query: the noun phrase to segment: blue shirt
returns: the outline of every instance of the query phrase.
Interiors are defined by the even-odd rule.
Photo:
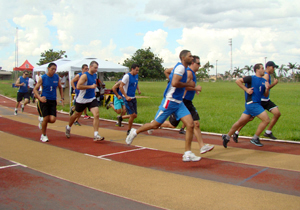
[[[184,99],[192,101],[196,92],[195,90],[189,90],[191,91],[187,91],[185,96]],[[187,70],[188,71],[190,71],[191,72],[193,76],[193,80],[195,83],[196,86],[197,82],[196,76],[194,71],[188,67]]]
[[[264,101],[268,101],[269,100],[270,90],[269,91],[269,95],[266,97],[263,95],[261,100]],[[266,72],[264,73],[269,75],[269,81],[268,81],[271,86],[271,76]]]
[[[79,74],[78,72],[79,78],[75,83],[74,81],[75,90],[75,94],[78,95],[80,91],[77,89],[77,84],[82,74],[82,72],[80,72]]]
[[[76,98],[76,102],[81,103],[87,103],[92,102],[95,98],[95,88],[91,89],[88,89],[80,90],[78,97]],[[83,73],[87,75],[87,81],[83,84],[86,85],[92,85],[96,84],[97,74],[94,74],[92,75],[88,72]]]
[[[247,104],[254,103],[261,103],[261,99],[265,91],[266,90],[265,85],[266,80],[263,78],[252,75],[254,76],[247,76],[243,78],[245,84],[247,88],[249,88],[253,87],[253,92],[251,95],[249,94],[245,91],[245,99]]]
[[[24,78],[23,77],[22,75],[20,78],[19,76],[20,84],[24,83],[24,85],[23,86],[19,86],[19,88],[18,92],[23,93],[27,93],[28,91],[28,84],[29,78],[28,77]]]
[[[41,96],[45,96],[47,100],[56,100],[57,98],[56,88],[57,88],[59,80],[59,76],[56,74],[55,74],[51,77],[50,77],[46,74],[45,74],[41,77],[42,79],[42,87],[43,87]]]
[[[177,103],[181,103],[183,98],[184,90],[185,92],[185,87],[181,88],[177,88],[172,86],[172,81],[174,74],[181,76],[182,76],[180,82],[182,82],[186,83],[187,79],[187,69],[181,64],[183,63],[178,62],[172,71],[169,77],[170,82],[168,84],[165,90],[164,94],[164,98],[165,98],[168,100],[173,101]]]
[[[135,93],[137,88],[138,82],[138,74],[136,75],[132,75],[130,72],[126,74],[122,79],[122,82],[126,85],[122,86],[124,87],[124,90],[128,97],[135,98]]]

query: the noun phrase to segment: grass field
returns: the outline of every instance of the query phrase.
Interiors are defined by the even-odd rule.
[[[205,82],[199,83],[202,87],[202,91],[198,96],[196,95],[193,102],[199,113],[201,119],[200,122],[201,130],[203,131],[219,133],[227,133],[234,122],[238,120],[241,114],[244,110],[244,92],[233,82]],[[273,132],[276,137],[280,139],[300,141],[300,131],[299,127],[300,123],[300,118],[298,114],[300,111],[300,89],[299,91],[300,83],[278,83],[271,91],[271,100],[277,104],[282,115],[281,117],[273,129]],[[143,123],[150,122],[154,117],[162,99],[163,93],[166,86],[166,82],[139,82],[139,86],[142,93],[140,97],[137,99],[138,105],[138,116],[135,121],[137,123]],[[7,96],[15,98],[17,89],[11,87],[12,81],[0,81],[0,93]],[[242,129],[240,135],[249,136],[253,135],[260,121],[259,119],[255,119]],[[99,107],[100,117],[103,118],[116,120],[117,114],[111,109],[108,110],[104,107]],[[115,82],[105,81],[106,88],[111,88]],[[68,105],[63,108],[59,105],[58,109],[70,110]],[[273,116],[269,113],[270,118]]]

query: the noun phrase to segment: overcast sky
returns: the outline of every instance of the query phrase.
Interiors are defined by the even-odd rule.
[[[218,59],[217,66],[218,73],[223,73],[231,69],[229,39],[232,38],[233,70],[235,66],[242,68],[246,65],[253,65],[260,62],[265,64],[265,56],[267,61],[272,60],[278,65],[292,63],[300,64],[300,1],[284,0],[209,0],[194,0],[190,1],[176,0],[103,0],[98,1],[84,0],[0,0],[0,65],[3,69],[10,70],[15,66],[15,51],[16,27],[18,27],[18,62],[19,66],[27,59],[34,67],[39,60],[41,53],[48,49],[64,50],[71,60],[84,57],[94,57],[122,64],[125,59],[133,55],[136,50],[143,48],[151,47],[153,52],[164,60],[163,67],[172,67],[179,61],[178,54],[183,49],[188,49],[195,55],[199,55],[203,65],[208,61],[215,66]],[[210,74],[215,74],[215,69],[211,69]]]

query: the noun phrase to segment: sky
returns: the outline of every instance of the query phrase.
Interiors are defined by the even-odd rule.
[[[215,67],[210,70],[211,75],[231,70],[231,51],[232,53],[232,70],[236,67],[243,68],[247,65],[252,65],[271,60],[278,65],[292,63],[300,64],[300,15],[299,11],[300,1],[288,0],[197,0],[186,1],[180,0],[92,0],[0,0],[0,68],[11,71],[15,66],[20,66],[27,59],[33,66],[37,66],[42,52],[51,49],[55,51],[65,50],[69,60],[73,60],[85,57],[94,57],[122,64],[125,59],[130,57],[139,49],[151,48],[155,55],[163,59],[163,67],[173,67],[179,60],[179,52],[184,49],[190,50],[193,55],[199,55],[202,66],[208,61]],[[18,59],[16,59],[16,39],[18,43]],[[232,51],[228,40],[232,38]]]

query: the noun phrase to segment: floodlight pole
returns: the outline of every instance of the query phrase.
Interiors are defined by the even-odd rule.
[[[15,67],[18,67],[18,27],[16,27],[16,39],[15,43],[16,41],[15,46]]]
[[[218,60],[216,60],[216,82],[217,80],[217,64]]]
[[[267,57],[263,57],[265,58],[265,64],[266,66],[266,61]]]
[[[229,39],[229,44],[231,48],[231,69],[230,67],[232,73],[232,38]]]

